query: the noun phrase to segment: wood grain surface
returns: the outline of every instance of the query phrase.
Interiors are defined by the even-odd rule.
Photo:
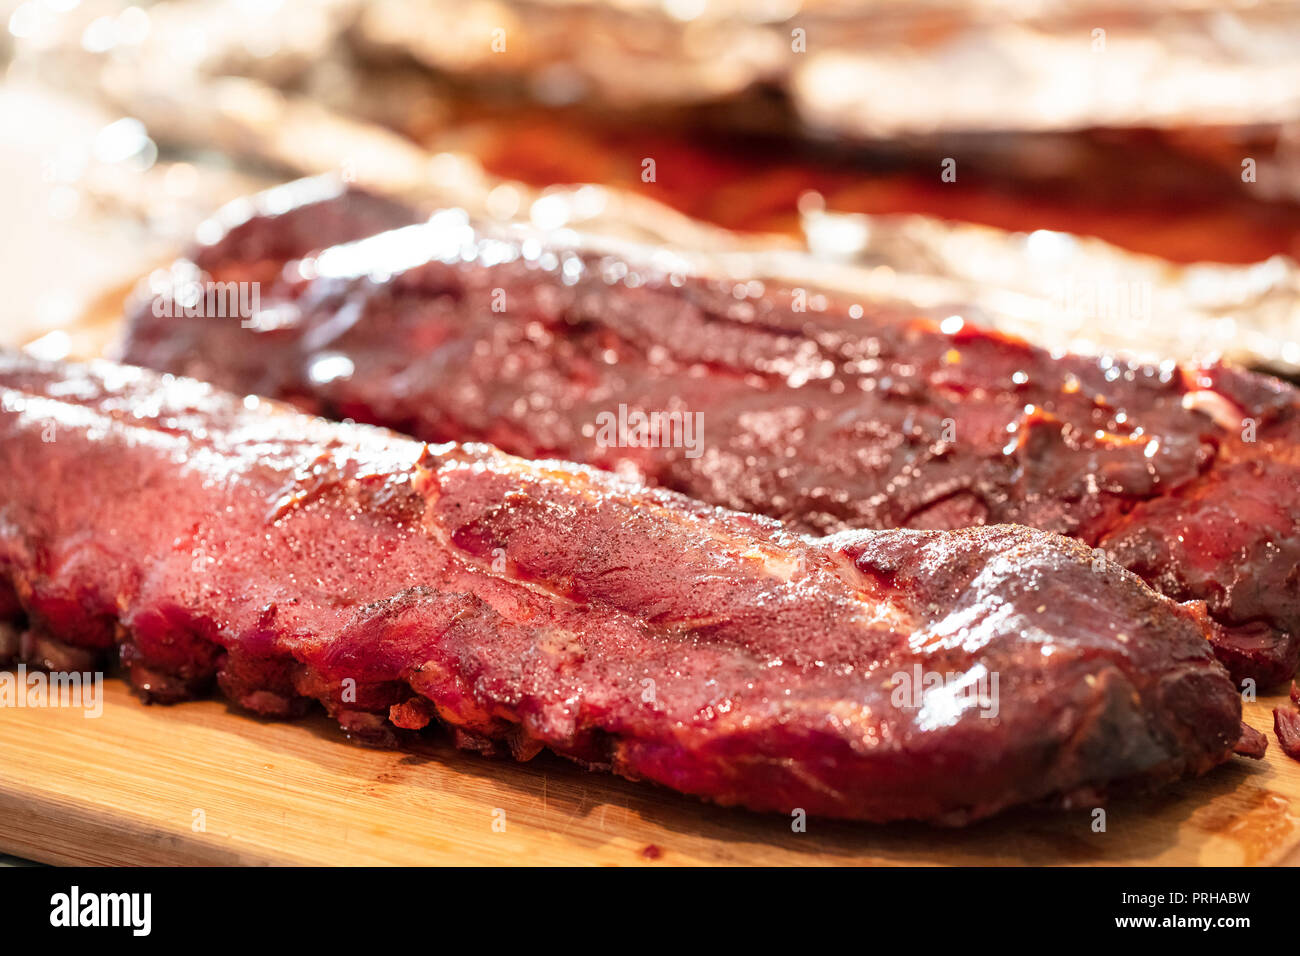
[[[547,754],[525,764],[459,752],[438,740],[416,752],[375,750],[352,744],[322,716],[288,724],[258,720],[215,701],[148,707],[132,697],[122,681],[105,681],[103,715],[93,719],[74,709],[0,708],[0,851],[50,863],[129,864],[1267,864],[1300,862],[1300,764],[1282,755],[1273,737],[1267,703],[1249,705],[1248,721],[1270,735],[1270,751],[1262,763],[1236,758],[1206,777],[1177,784],[1153,796],[1119,800],[1108,807],[1105,833],[1093,832],[1091,811],[1019,810],[961,830],[915,825],[872,826],[810,819],[805,833],[794,833],[789,818],[710,806],[656,787],[591,773]]]

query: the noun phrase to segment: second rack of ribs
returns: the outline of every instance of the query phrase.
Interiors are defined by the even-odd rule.
[[[415,214],[360,192],[332,194],[316,185],[276,195],[275,210],[240,220],[194,251],[188,267],[216,281],[260,281],[262,309],[249,320],[162,315],[148,299],[135,308],[123,354],[127,361],[209,380],[232,389],[286,398],[321,414],[387,425],[430,441],[484,440],[523,457],[556,457],[624,471],[710,503],[778,518],[796,529],[819,535],[852,528],[944,529],[1009,521],[1075,536],[1177,600],[1204,600],[1213,620],[1216,651],[1235,677],[1274,685],[1293,676],[1300,654],[1300,392],[1276,380],[1225,365],[1150,365],[1104,357],[1057,355],[956,319],[939,323],[898,307],[861,306],[815,290],[700,278],[654,261],[599,254],[531,238],[483,235],[452,215],[409,226]],[[611,444],[597,424],[619,409],[701,415],[700,447]]]

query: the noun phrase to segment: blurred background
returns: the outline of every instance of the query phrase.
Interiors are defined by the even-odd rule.
[[[3,0],[0,195],[5,219],[0,344],[29,344],[50,356],[101,350],[133,283],[175,255],[215,207],[299,175],[328,175],[433,208],[461,205],[477,217],[630,238],[710,257],[724,251],[753,256],[752,269],[852,287],[857,293],[933,309],[955,304],[982,320],[1055,347],[1121,349],[1149,359],[1222,354],[1293,377],[1300,364],[1300,4],[1289,2],[1042,0],[457,0],[172,0],[153,4],[112,0]]]

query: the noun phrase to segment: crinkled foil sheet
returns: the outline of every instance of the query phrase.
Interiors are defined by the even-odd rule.
[[[422,2],[379,0],[364,6],[354,34],[373,48],[403,54],[446,74],[526,77],[541,98],[593,97],[615,103],[714,99],[763,83],[784,90],[807,126],[830,133],[880,139],[954,132],[1050,131],[1097,127],[1168,126],[1290,122],[1300,116],[1300,8],[1289,2],[1035,2],[980,0],[906,3],[898,0],[828,3],[765,0],[749,3],[690,0],[581,2],[577,0]],[[500,44],[485,42],[497,30]]]
[[[918,216],[861,216],[811,210],[804,215],[804,228],[815,259],[863,268],[877,292],[943,310],[945,303],[965,318],[1020,336],[1050,348],[1089,352],[1115,351],[1146,360],[1202,358],[1215,355],[1292,374],[1300,370],[1300,267],[1285,255],[1247,266],[1205,263],[1181,265],[1125,251],[1100,240],[1045,230],[1024,234]]]

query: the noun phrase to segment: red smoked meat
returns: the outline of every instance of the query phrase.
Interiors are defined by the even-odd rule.
[[[61,365],[0,353],[0,635],[0,650],[50,668],[94,668],[115,654],[136,688],[153,699],[177,700],[217,685],[229,699],[257,713],[287,717],[318,700],[349,732],[372,737],[419,730],[435,719],[450,726],[460,747],[530,756],[545,747],[579,762],[729,805],[867,820],[924,819],[961,822],[1026,802],[1091,805],[1107,793],[1204,771],[1227,758],[1240,736],[1240,699],[1205,638],[1210,624],[1200,608],[1171,602],[1116,565],[1094,568],[1090,550],[1072,540],[1022,527],[994,526],[962,531],[849,531],[814,541],[764,517],[728,511],[579,465],[519,459],[484,445],[427,445],[378,428],[327,422],[260,398],[239,399],[203,383],[104,362]]]

